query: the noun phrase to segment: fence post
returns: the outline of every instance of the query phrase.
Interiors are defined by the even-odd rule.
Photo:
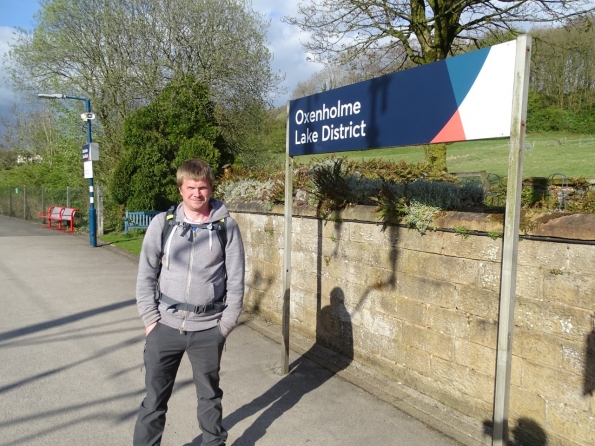
[[[70,186],[67,186],[67,201],[66,199],[67,203],[66,206],[70,208]]]
[[[9,216],[12,216],[12,186],[8,186],[9,205]]]
[[[26,220],[26,207],[27,203],[26,192],[26,186],[23,186],[23,219]]]
[[[45,210],[45,188],[43,185],[41,188],[41,209],[42,211]]]

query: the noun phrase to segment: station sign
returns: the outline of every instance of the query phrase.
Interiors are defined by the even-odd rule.
[[[388,147],[395,147],[494,138],[510,137],[516,50],[516,40],[480,50],[309,96],[289,101],[289,155],[294,156]]]

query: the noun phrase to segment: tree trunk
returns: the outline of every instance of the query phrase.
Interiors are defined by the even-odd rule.
[[[447,170],[446,156],[447,150],[447,146],[444,142],[439,144],[435,144],[429,145],[424,146],[425,160],[431,167],[431,169],[440,172],[446,172]]]

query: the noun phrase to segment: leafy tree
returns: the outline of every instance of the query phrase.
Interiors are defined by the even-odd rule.
[[[278,108],[269,110],[267,113],[267,124],[264,136],[265,140],[263,145],[270,151],[274,153],[285,153],[286,146],[287,111],[285,105]]]
[[[102,159],[98,167],[107,174],[112,171],[121,154],[123,121],[138,108],[151,102],[171,80],[191,73],[204,82],[230,123],[226,128],[233,133],[235,118],[241,119],[247,104],[256,101],[265,102],[276,90],[281,78],[270,69],[271,54],[264,43],[268,25],[261,15],[253,11],[248,0],[41,0],[41,8],[36,17],[37,24],[32,33],[21,29],[16,34],[8,55],[7,69],[15,87],[30,96],[39,92],[57,92],[91,99],[93,109],[102,125]]]
[[[515,27],[525,22],[540,23],[561,22],[584,15],[594,10],[595,6],[590,0],[562,0],[558,1],[534,0],[506,1],[464,0],[310,0],[299,5],[299,17],[284,17],[285,22],[298,26],[310,35],[310,39],[303,44],[305,50],[313,55],[314,60],[331,64],[345,65],[366,56],[369,65],[376,64],[381,68],[390,66],[391,70],[434,62],[455,54],[485,38],[486,34],[508,30],[516,32]],[[437,154],[433,148],[429,153],[441,165],[446,166],[446,150],[437,146]],[[386,56],[394,52],[393,58]]]
[[[287,116],[286,107],[284,106],[278,108],[266,110],[262,108],[254,111],[261,114],[260,120],[262,124],[255,128],[252,134],[247,136],[245,142],[249,150],[244,150],[240,155],[236,163],[237,164],[247,168],[255,168],[272,167],[283,163],[283,158],[281,155],[285,153],[286,147],[286,132]]]
[[[18,150],[6,148],[0,148],[0,171],[10,170],[12,168],[16,167],[19,154]]]
[[[555,28],[538,27],[531,30],[534,39],[531,68],[531,78],[528,107],[528,131],[564,131],[578,133],[595,133],[595,60],[594,31],[590,24],[591,16],[586,16],[571,21],[564,26]]]
[[[530,30],[535,40],[532,56],[531,79],[531,88],[545,97],[548,103],[576,113],[595,104],[595,47],[593,43],[595,39],[595,31],[591,26],[589,21],[585,18],[581,20],[576,20],[567,26],[556,28],[538,28]]]
[[[130,210],[164,210],[171,204],[180,200],[175,178],[175,173],[178,166],[188,158],[202,158],[216,170],[222,158],[226,153],[226,146],[215,118],[214,107],[207,87],[189,75],[171,82],[153,102],[135,112],[125,120],[124,131],[124,153],[114,171],[111,181],[111,193],[115,201]]]
[[[25,178],[29,186],[63,187],[70,186],[76,187],[85,185],[81,156],[81,147],[86,141],[86,130],[84,124],[60,102],[49,102],[37,109],[24,110],[16,106],[11,109],[12,113],[8,116],[2,118],[1,122],[4,127],[4,131],[0,136],[0,144],[10,148],[0,162],[0,170],[12,170],[11,174],[3,177],[24,185]],[[17,156],[29,161],[27,163],[17,164]]]

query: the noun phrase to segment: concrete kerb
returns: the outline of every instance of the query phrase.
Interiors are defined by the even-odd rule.
[[[354,360],[350,360],[331,350],[321,346],[315,346],[314,340],[291,331],[290,338],[290,348],[296,353],[328,369],[344,380],[360,388],[438,431],[467,446],[482,446],[491,444],[491,436],[485,434],[484,427],[480,421],[473,419],[454,410],[435,400],[393,380]],[[281,329],[280,325],[267,320],[256,314],[244,311],[240,318],[240,323],[245,325],[281,345]],[[138,256],[123,249],[98,239],[98,247],[106,248],[125,257],[134,262],[138,262]],[[79,232],[76,236],[83,237],[87,235]]]

